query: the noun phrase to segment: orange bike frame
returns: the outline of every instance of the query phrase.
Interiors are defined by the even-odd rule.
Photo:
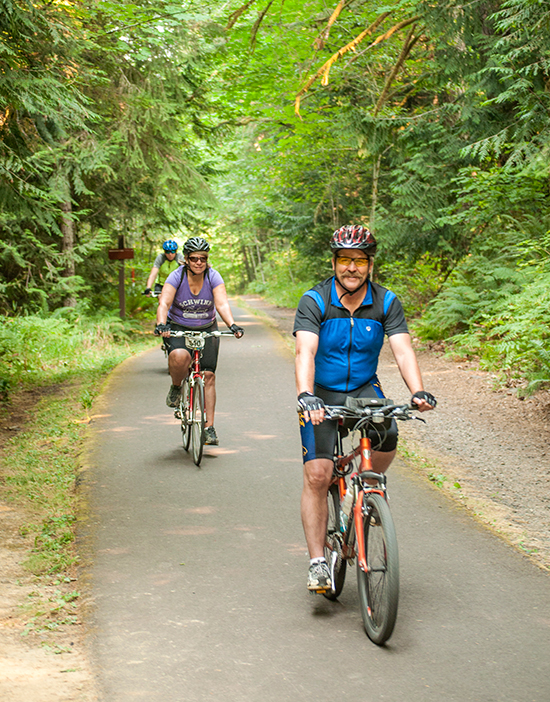
[[[360,490],[353,508],[358,562],[361,569],[366,572],[367,570],[366,556],[363,523],[363,504],[364,490]],[[360,455],[361,459],[360,468],[359,472],[372,471],[371,444],[370,439],[366,436],[361,435],[360,445],[349,454],[338,459],[338,467],[341,468],[349,464],[356,456]],[[341,476],[338,479],[340,498],[342,499],[346,491],[345,477]],[[372,488],[367,492],[376,492],[383,496],[383,491]],[[355,472],[351,477],[353,478],[356,474]]]

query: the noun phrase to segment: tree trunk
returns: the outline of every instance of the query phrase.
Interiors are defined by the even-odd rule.
[[[256,263],[254,253],[252,246],[247,246],[248,255],[248,259],[251,264],[253,276],[253,280],[257,279],[257,274]]]
[[[72,212],[72,204],[69,198],[67,201],[61,204],[62,216],[61,220],[62,246],[62,251],[63,257],[66,263],[63,273],[63,277],[74,277],[75,273],[74,248],[74,222],[71,216]],[[76,297],[71,294],[64,299],[63,305],[66,307],[76,307]]]
[[[245,268],[247,280],[250,283],[254,278],[254,274],[249,262],[249,259],[246,246],[241,244],[241,249],[243,257],[243,260]]]
[[[372,233],[375,234],[376,224],[375,224],[378,187],[379,175],[382,155],[381,154],[376,157],[373,166],[373,178],[372,182],[371,205],[371,211],[369,224],[369,228]]]
[[[262,264],[260,248],[260,243],[257,237],[256,236],[255,241],[258,260],[258,270],[260,271],[262,282],[265,286],[265,278],[263,269]]]

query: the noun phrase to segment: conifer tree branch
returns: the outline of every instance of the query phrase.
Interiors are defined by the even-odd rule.
[[[250,47],[253,49],[256,42],[256,38],[260,25],[272,4],[274,0],[270,0],[270,1],[263,11],[261,12],[252,29],[251,37],[250,42]]]
[[[315,50],[320,50],[324,48],[325,42],[329,35],[331,26],[332,26],[340,14],[342,10],[350,4],[354,0],[349,0],[346,3],[345,0],[340,0],[337,6],[331,15],[326,26],[317,38],[315,39],[314,44]]]
[[[393,27],[384,34],[379,36],[374,42],[369,45],[361,52],[352,57],[348,62],[344,68],[347,68],[356,60],[363,55],[369,50],[378,44],[385,40],[389,38],[397,31],[398,31],[422,18],[419,14],[409,19],[404,20]]]
[[[419,37],[413,37],[415,27],[414,25],[408,33],[397,61],[389,75],[386,81],[383,89],[380,95],[374,110],[373,116],[376,116],[382,107],[388,95],[392,83],[398,73],[402,67],[406,59]]]
[[[390,12],[386,12],[381,14],[369,27],[362,32],[351,42],[337,51],[328,61],[323,64],[313,76],[308,79],[308,80],[298,93],[295,102],[295,113],[299,116],[300,99],[317,79],[322,76],[322,85],[325,86],[328,84],[328,76],[331,66],[336,62],[338,58],[342,56],[350,50],[355,50],[355,48],[364,38],[368,36],[389,16]]]
[[[230,15],[226,27],[225,26],[226,31],[231,29],[235,24],[242,14],[244,14],[249,8],[256,0],[248,0],[248,2],[243,5]]]

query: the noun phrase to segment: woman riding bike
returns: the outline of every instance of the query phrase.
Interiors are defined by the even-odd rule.
[[[235,325],[222,276],[207,263],[211,245],[202,237],[192,237],[186,241],[183,248],[185,264],[170,274],[166,280],[159,301],[155,333],[165,337],[165,343],[169,352],[169,370],[172,382],[166,401],[169,407],[178,407],[181,394],[181,383],[187,375],[192,355],[186,346],[185,337],[170,337],[170,329],[178,331],[213,331],[217,329],[216,310],[237,339],[243,336],[245,330]],[[219,345],[219,339],[207,338],[200,364],[205,371],[205,407],[206,413],[205,436],[205,445],[218,445],[219,441],[213,425],[216,399],[215,378]]]

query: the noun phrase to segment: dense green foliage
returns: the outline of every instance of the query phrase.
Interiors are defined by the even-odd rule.
[[[300,260],[303,286],[327,272],[326,240],[333,228],[352,221],[368,224],[381,242],[376,278],[400,294],[410,315],[424,315],[414,331],[429,340],[452,340],[461,353],[478,353],[490,367],[502,367],[509,378],[528,375],[532,387],[550,376],[547,337],[546,294],[549,222],[548,161],[550,114],[550,12],[546,4],[532,1],[427,3],[422,1],[376,5],[348,2],[328,30],[330,11],[317,4],[286,3],[264,16],[252,55],[243,49],[254,30],[252,16],[243,15],[235,31],[241,42],[241,99],[248,100],[248,114],[255,114],[254,127],[236,143],[237,165],[222,187],[226,229],[241,230],[249,261],[256,255],[253,289],[270,292],[274,288],[292,289],[292,278],[283,261]],[[369,27],[373,30],[351,52],[342,49]],[[294,98],[301,93],[300,118],[293,114]]]
[[[550,377],[546,343],[545,285],[548,275],[550,100],[550,9],[538,0],[489,0],[472,2],[412,0],[376,4],[353,0],[328,6],[318,1],[281,0],[199,4],[189,0],[60,1],[0,0],[0,306],[6,314],[37,313],[47,318],[58,307],[73,306],[86,313],[115,309],[117,267],[106,258],[106,247],[117,246],[122,235],[138,256],[127,270],[130,313],[146,308],[139,294],[156,249],[165,237],[202,232],[213,239],[217,265],[231,290],[265,292],[281,304],[293,305],[306,287],[330,271],[325,245],[332,229],[349,222],[369,224],[380,242],[376,276],[402,296],[410,316],[422,317],[415,330],[427,339],[452,341],[464,353],[477,353],[487,362],[538,382]]]

